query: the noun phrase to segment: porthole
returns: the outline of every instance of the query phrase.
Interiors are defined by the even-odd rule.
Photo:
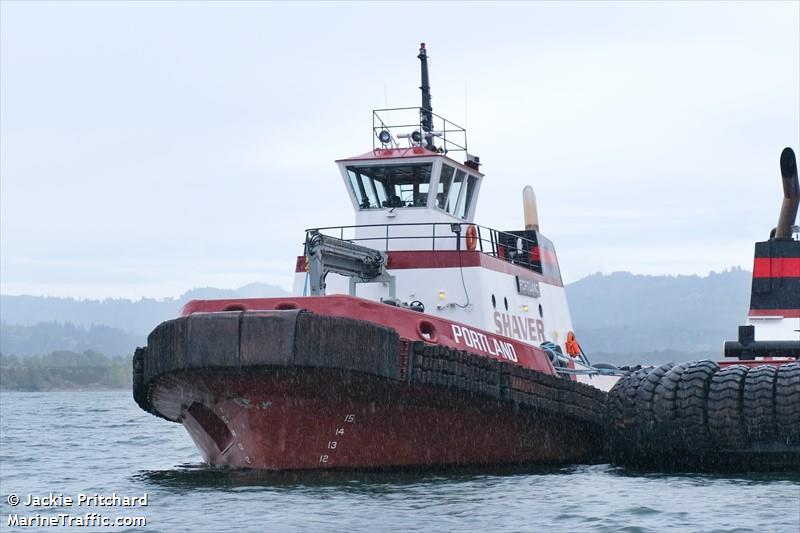
[[[492,294],[491,297],[492,306],[496,309],[496,298],[494,294]]]
[[[505,310],[508,311],[509,307],[508,301],[506,297],[504,297],[504,302]]]
[[[543,306],[540,304],[539,303],[538,309],[540,317],[541,318],[543,318]]]

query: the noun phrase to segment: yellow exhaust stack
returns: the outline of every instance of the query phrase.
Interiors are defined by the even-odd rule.
[[[526,231],[534,230],[535,231],[539,231],[538,213],[535,194],[532,187],[529,185],[523,189],[523,203],[525,227]]]

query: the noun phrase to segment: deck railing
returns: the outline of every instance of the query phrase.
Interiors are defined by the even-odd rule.
[[[399,135],[409,135],[416,130],[421,137],[428,134],[424,129],[423,124],[425,119],[423,109],[418,107],[405,107],[373,110],[373,149],[380,147],[400,147]],[[442,152],[446,154],[450,152],[467,152],[467,134],[464,128],[434,113],[430,113],[432,120],[432,136],[437,139]],[[391,135],[391,141],[385,144],[377,142],[381,131],[388,131]]]
[[[519,235],[469,223],[443,223],[414,223],[337,226],[313,228],[306,230],[307,234],[314,231],[362,245],[387,251],[396,250],[467,250],[467,228],[474,225],[476,232],[476,240],[474,249],[488,255],[542,273],[541,260],[538,256],[538,242]],[[413,241],[413,246],[403,247],[402,242],[411,245]],[[357,231],[363,235],[356,236]]]

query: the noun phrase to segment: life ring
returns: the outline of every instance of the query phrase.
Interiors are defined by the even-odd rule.
[[[478,240],[477,230],[475,225],[469,225],[466,230],[465,241],[467,250],[471,251],[475,250],[477,246]]]

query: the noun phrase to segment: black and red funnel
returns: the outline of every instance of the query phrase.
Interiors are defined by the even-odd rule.
[[[797,167],[795,155],[791,148],[784,148],[780,158],[780,164],[784,196],[777,225],[769,240],[755,243],[752,290],[751,295],[750,316],[779,316],[790,317],[800,316],[800,241],[792,239],[793,228],[796,219],[800,197]]]

